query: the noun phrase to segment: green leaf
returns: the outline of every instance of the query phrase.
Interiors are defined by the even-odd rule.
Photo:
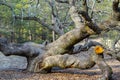
[[[16,8],[20,9],[24,6],[22,4],[16,4]]]

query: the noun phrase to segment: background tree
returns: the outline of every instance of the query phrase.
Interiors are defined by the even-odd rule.
[[[3,8],[1,15],[2,16],[6,15],[6,18],[2,18],[2,23],[4,22],[3,19],[6,21],[8,21],[6,25],[8,25],[8,28],[12,28],[7,32],[6,33],[5,37],[6,35],[9,39],[11,37],[7,36],[7,34],[11,35],[11,32],[14,32],[14,36],[15,40],[12,40],[18,42],[33,41],[38,40],[35,42],[43,42],[42,37],[44,33],[52,34],[51,32],[53,31],[58,34],[55,35],[60,35],[72,29],[73,29],[73,22],[70,18],[70,16],[68,12],[69,10],[69,5],[67,4],[65,5],[64,1],[63,4],[57,2],[53,0],[52,2],[48,0],[37,0],[33,1],[25,0],[16,0],[12,1],[8,0],[4,1],[5,0],[1,0],[1,4],[4,6],[1,6],[1,11]],[[101,21],[106,19],[107,17],[108,19],[108,14],[110,14],[111,8],[110,9],[111,3],[111,1],[96,1],[94,0],[90,1],[88,0],[88,3],[90,4],[87,4],[89,8],[88,13],[89,11],[89,15],[93,18],[92,20],[97,22],[101,22]],[[82,9],[82,5],[81,2],[83,1],[78,1],[78,3],[76,3],[76,6],[80,8],[79,9],[80,11]],[[51,41],[52,41],[52,35],[47,35],[45,40],[48,39]],[[105,6],[107,3],[108,7]],[[7,9],[8,12],[4,11]],[[4,5],[8,5],[7,7]],[[2,15],[3,12],[4,15]],[[42,32],[43,30],[43,34]],[[41,35],[41,39],[40,37]],[[32,37],[32,39],[30,38]],[[8,13],[10,14],[7,14]],[[10,19],[7,19],[8,18]],[[34,21],[31,21],[32,20]],[[31,35],[32,33],[32,36]]]

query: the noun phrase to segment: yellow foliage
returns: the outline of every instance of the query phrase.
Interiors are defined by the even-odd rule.
[[[103,54],[104,50],[103,47],[102,47],[98,45],[98,46],[95,47],[94,50],[96,54]]]

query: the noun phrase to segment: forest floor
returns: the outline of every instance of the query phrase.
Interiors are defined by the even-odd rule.
[[[95,80],[101,76],[101,73],[97,66],[94,67],[90,69],[85,70],[73,69],[66,69],[52,70],[52,73],[45,74],[35,73],[26,72],[15,69],[13,70],[1,70],[0,73],[0,80]],[[107,62],[112,68],[114,73],[113,74],[113,78],[116,80],[120,80],[120,62],[119,62],[115,60],[107,60]]]

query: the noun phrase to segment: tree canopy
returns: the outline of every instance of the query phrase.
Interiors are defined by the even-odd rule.
[[[11,42],[20,42],[31,41],[40,42],[40,43],[46,40],[52,41],[53,36],[52,35],[54,31],[55,33],[55,37],[56,39],[60,36],[74,28],[74,24],[72,20],[71,19],[69,12],[69,5],[67,1],[65,2],[61,0],[61,3],[59,3],[59,0],[52,1],[50,0],[34,0],[36,1],[30,0],[1,0],[0,3],[1,4],[0,9],[0,15],[1,29],[0,33],[6,37],[8,37]],[[94,22],[99,23],[108,18],[111,13],[112,7],[111,9],[112,4],[112,0],[101,1],[97,0],[91,0],[93,1],[87,0],[88,12],[88,13]],[[83,1],[81,0],[76,3],[75,3],[78,9],[78,11],[83,10],[82,3]]]

